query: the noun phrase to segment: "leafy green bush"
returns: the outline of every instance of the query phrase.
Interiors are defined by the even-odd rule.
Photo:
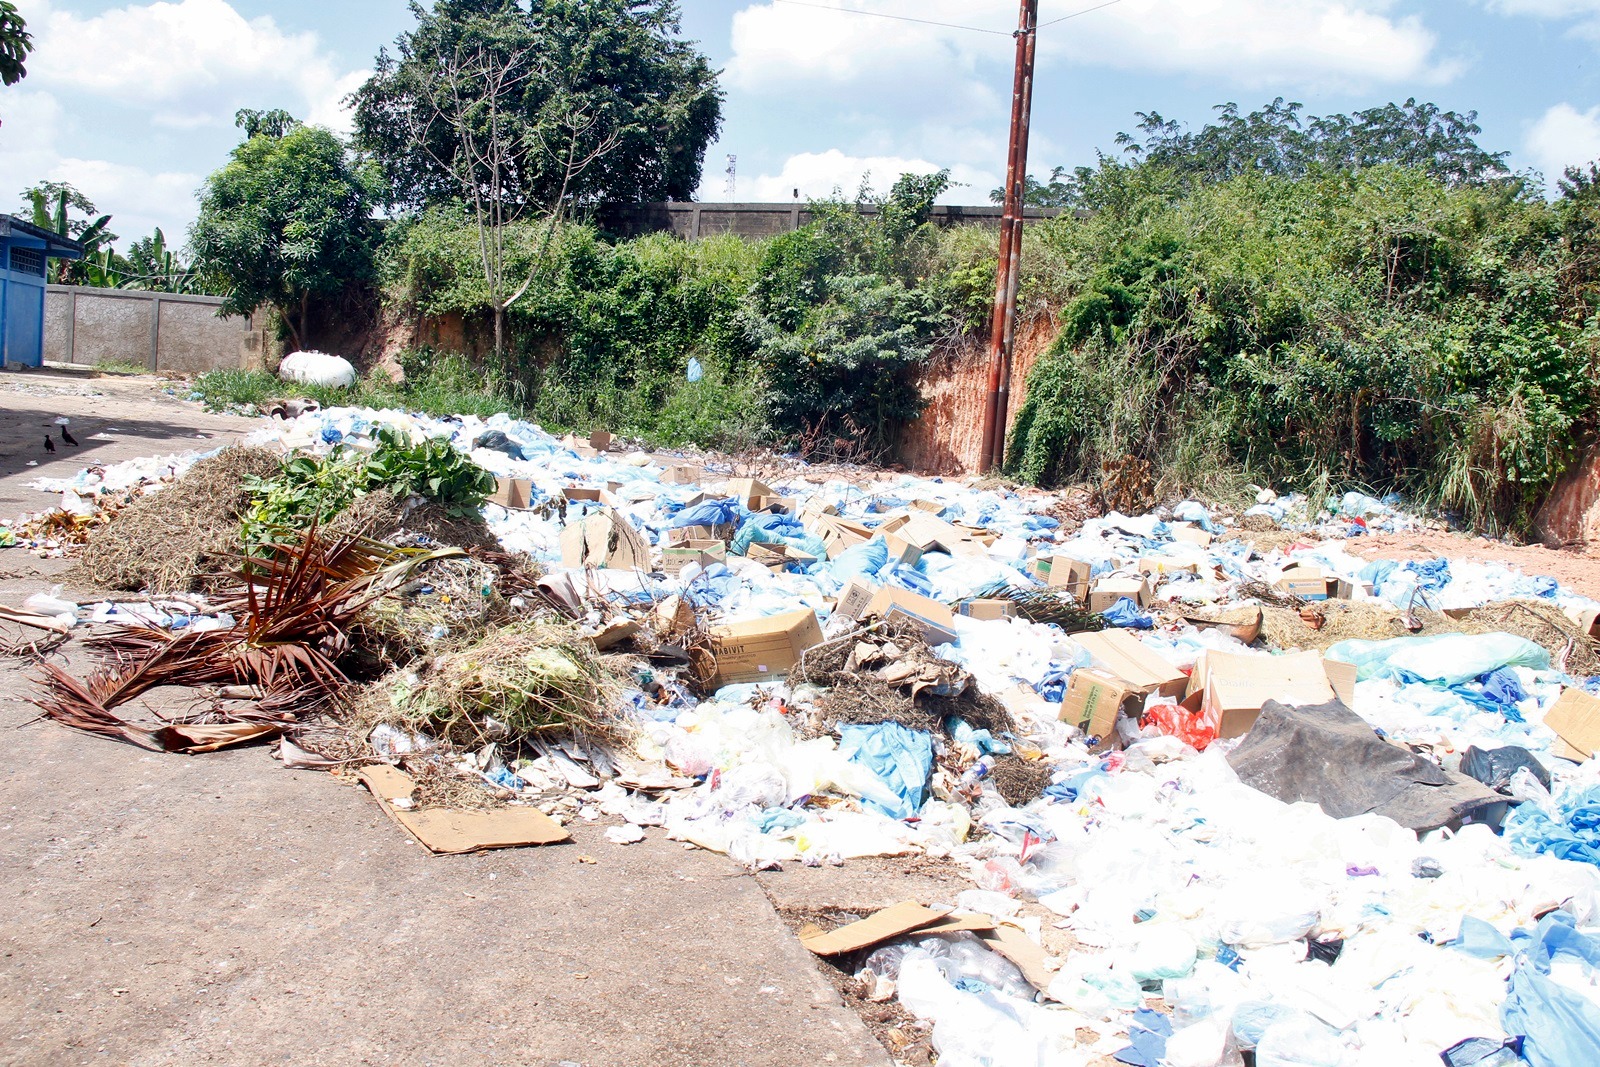
[[[1101,462],[1131,453],[1156,462],[1175,482],[1203,482],[1223,472],[1301,486],[1315,480],[1394,487],[1488,527],[1525,527],[1544,492],[1568,465],[1595,405],[1595,242],[1581,234],[1595,210],[1568,200],[1552,205],[1512,181],[1451,188],[1419,171],[1389,167],[1298,179],[1246,176],[1179,194],[1158,168],[1111,165],[1092,176],[1090,192],[1104,206],[1090,220],[1063,218],[1036,231],[1066,295],[1057,345],[1035,370],[1013,431],[1010,469],[1031,480],[1051,483],[1091,476]]]

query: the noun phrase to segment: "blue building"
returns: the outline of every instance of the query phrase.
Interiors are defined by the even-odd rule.
[[[43,326],[48,259],[81,259],[85,253],[81,244],[13,216],[0,215],[0,365],[42,366],[44,346]]]

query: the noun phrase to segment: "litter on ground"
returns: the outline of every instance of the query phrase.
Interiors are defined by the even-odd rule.
[[[86,679],[41,660],[38,705],[55,722],[161,751],[196,752],[271,738],[284,765],[350,776],[408,833],[436,854],[563,842],[572,821],[602,821],[619,848],[662,834],[755,870],[924,853],[965,873],[973,886],[950,901],[913,901],[799,936],[874,1002],[892,1001],[927,1026],[940,1067],[1079,1065],[1104,1057],[1157,1067],[1322,1067],[1600,1063],[1600,603],[1551,579],[1446,557],[1372,563],[1348,550],[1365,533],[1426,528],[1399,500],[1271,494],[1239,516],[1187,501],[1150,513],[1063,520],[1058,494],[769,457],[665,456],[629,449],[606,433],[562,440],[507,416],[437,419],[384,410],[279,408],[243,448],[88,468],[70,479],[34,483],[60,504],[6,529],[13,545],[74,555],[87,582],[141,596],[81,605],[53,593],[0,612],[0,636],[16,656],[80,633],[100,663]],[[296,372],[318,382],[342,369],[318,364]],[[188,702],[146,700],[178,686]]]

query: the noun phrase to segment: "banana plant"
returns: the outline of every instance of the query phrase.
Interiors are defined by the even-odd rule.
[[[60,284],[100,284],[88,281],[89,262],[99,255],[105,265],[102,274],[110,270],[112,252],[111,241],[115,239],[108,229],[112,216],[107,213],[89,223],[76,236],[71,232],[68,214],[69,190],[63,189],[59,192],[52,212],[45,190],[35,189],[28,193],[32,208],[34,225],[49,230],[66,239],[75,240],[84,246],[85,256],[81,265],[68,260],[58,260],[56,281]],[[114,283],[107,283],[109,287],[114,287]]]

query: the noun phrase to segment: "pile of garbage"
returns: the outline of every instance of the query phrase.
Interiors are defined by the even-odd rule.
[[[496,480],[481,515],[499,547],[465,554],[498,576],[522,559],[515,589],[487,577],[480,596],[497,607],[405,625],[407,578],[382,584],[369,628],[409,631],[410,644],[333,716],[357,742],[336,742],[279,719],[286,763],[354,767],[399,823],[438,852],[560,841],[571,818],[613,818],[607,836],[622,846],[656,833],[724,854],[752,869],[920,853],[951,860],[974,884],[946,908],[909,906],[802,938],[868,990],[924,1021],[944,1067],[1087,1063],[1095,1055],[1170,1067],[1398,1064],[1600,1063],[1600,677],[1600,604],[1550,579],[1446,558],[1369,562],[1348,551],[1352,537],[1429,525],[1393,500],[1262,496],[1244,516],[1224,516],[1192,500],[1145,515],[1106,514],[1064,527],[1055,494],[769,458],[759,465],[627,450],[605,433],[559,440],[522,421],[337,408],[272,419],[251,445],[306,457],[376,449],[386,436],[451,443]],[[111,468],[39,487],[89,501],[124,491],[129,472]]]

